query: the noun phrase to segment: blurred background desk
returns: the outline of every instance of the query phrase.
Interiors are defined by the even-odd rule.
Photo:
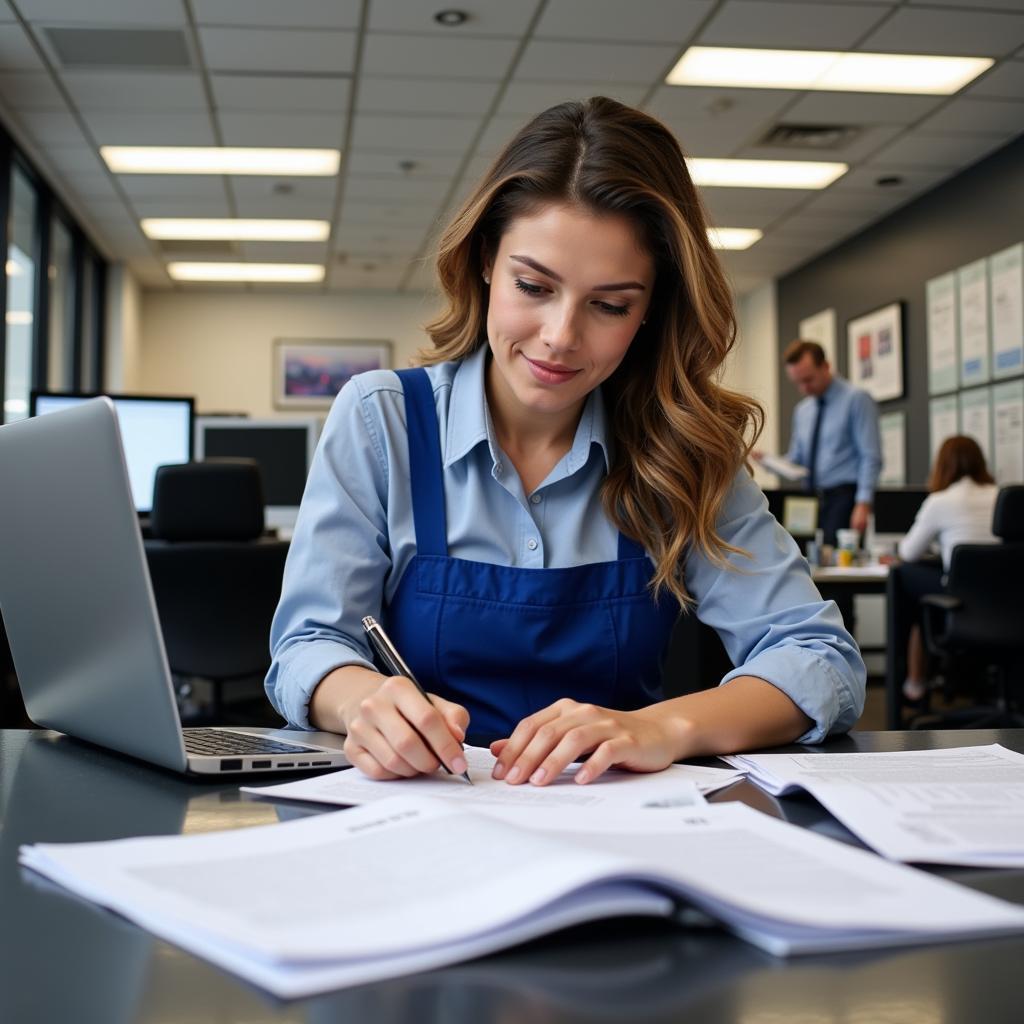
[[[1024,951],[1024,937],[875,952],[778,960],[717,929],[683,929],[660,922],[616,920],[574,929],[483,960],[288,1004],[279,1004],[223,972],[97,907],[65,894],[17,866],[17,849],[22,843],[103,840],[138,835],[189,833],[266,824],[317,809],[241,798],[235,784],[193,782],[45,731],[0,731],[0,1020],[38,1024],[154,1024],[175,1021],[261,1022],[408,1021],[412,1024],[462,1024],[529,1020],[545,1024],[586,1022],[783,1021],[975,1024],[1020,1019],[1019,973]],[[831,742],[826,749],[839,751],[908,749],[994,742],[1024,751],[1024,730],[976,732],[858,733]],[[718,800],[738,799],[802,826],[857,842],[811,799],[773,799],[745,782],[719,793]],[[1024,872],[944,869],[941,873],[998,896],[1024,903]]]

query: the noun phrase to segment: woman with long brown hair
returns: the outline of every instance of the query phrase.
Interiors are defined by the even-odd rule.
[[[913,606],[909,618],[912,622],[907,649],[907,677],[903,685],[904,698],[913,703],[925,697],[928,664],[920,629],[920,598],[923,594],[940,592],[943,588],[942,575],[948,570],[953,547],[965,543],[994,543],[997,539],[991,531],[998,489],[987,467],[983,452],[975,439],[965,435],[954,435],[944,440],[936,456],[928,483],[929,495],[922,504],[908,533],[898,544],[899,557],[906,562],[920,562],[935,545],[939,548],[942,566],[926,562],[903,574],[902,592]]]
[[[341,391],[327,422],[299,516],[272,638],[274,661],[266,685],[272,702],[291,722],[347,734],[345,749],[352,763],[376,779],[466,768],[459,741],[491,742],[497,779],[543,784],[587,754],[576,781],[589,782],[611,766],[653,772],[680,758],[824,737],[853,725],[864,702],[864,665],[833,604],[822,602],[794,543],[775,523],[744,465],[762,419],[757,404],[720,386],[719,374],[736,332],[729,288],[707,237],[706,218],[677,143],[661,122],[607,98],[558,105],[536,117],[514,137],[452,221],[440,242],[438,274],[447,308],[426,328],[431,341],[416,369],[360,374]],[[663,700],[660,662],[679,611],[694,613],[717,630],[737,668],[714,690]],[[380,618],[431,699],[426,701],[407,678],[378,674],[358,624],[367,613]]]

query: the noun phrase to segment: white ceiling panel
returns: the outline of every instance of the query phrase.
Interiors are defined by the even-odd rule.
[[[776,147],[760,145],[753,145],[736,151],[733,155],[740,158],[787,160],[819,160],[844,162],[849,163],[867,158],[904,131],[903,127],[892,125],[875,125],[866,127],[850,141],[843,145],[825,150],[814,147]]]
[[[367,35],[364,45],[362,71],[366,74],[496,81],[505,77],[517,47],[517,39],[447,38],[430,35],[376,34]]]
[[[207,112],[188,113],[169,111],[161,112],[158,118],[140,112],[84,111],[82,116],[99,145],[166,145],[207,146],[217,144]]]
[[[351,143],[353,148],[378,151],[391,151],[402,153],[408,150],[447,152],[464,152],[480,128],[481,121],[480,117],[405,117],[365,114],[359,114],[355,119]]]
[[[658,88],[645,109],[659,118],[693,119],[699,117],[715,120],[741,119],[747,122],[776,118],[786,107],[800,96],[799,92],[785,90],[731,89],[665,85]]]
[[[86,141],[75,118],[70,113],[51,111],[23,111],[19,119],[34,141],[45,146],[56,145],[79,145]]]
[[[265,76],[238,74],[211,75],[211,86],[216,106],[221,110],[257,111],[261,112],[336,113],[347,110],[351,83],[348,77],[324,75],[295,76],[283,75]]]
[[[888,145],[868,161],[871,166],[882,167],[904,164],[952,170],[964,167],[982,158],[1005,144],[1005,138],[977,135],[930,135],[922,133],[909,133]]]
[[[253,199],[275,197],[283,201],[293,200],[314,202],[333,201],[338,185],[336,177],[277,178],[273,177],[241,175],[230,177],[231,190],[236,197]]]
[[[824,4],[813,14],[806,4],[781,2],[773,0],[728,0],[700,34],[697,42],[701,45],[736,47],[820,48],[839,49],[851,47],[886,16],[889,7],[852,4]]]
[[[1007,60],[995,67],[979,81],[964,91],[966,95],[972,97],[978,96],[1017,99],[1024,95],[1024,60]]]
[[[789,123],[833,125],[912,124],[946,102],[948,98],[943,96],[889,95],[872,93],[824,92],[808,92],[786,111],[784,120]]]
[[[476,82],[418,78],[389,78],[365,76],[361,81],[356,108],[360,113],[433,114],[479,115],[487,111],[497,93],[499,86],[498,82]]]
[[[322,264],[326,250],[324,242],[287,243],[283,242],[249,242],[238,244],[238,250],[245,260],[255,262],[285,262]]]
[[[134,198],[131,202],[136,215],[140,218],[147,217],[163,217],[174,218],[193,217],[222,218],[231,216],[231,210],[225,195],[220,198],[208,197],[199,198],[195,197],[185,198],[148,196]]]
[[[48,146],[47,157],[51,164],[61,173],[66,176],[82,173],[88,174],[105,173],[105,165],[94,148],[85,145],[83,139],[81,145],[68,145],[64,144]]]
[[[315,31],[200,27],[199,32],[204,59],[211,71],[332,73],[351,72],[353,65],[356,34],[352,32],[327,30]]]
[[[948,172],[941,169],[933,169],[911,166],[887,165],[884,169],[868,165],[852,168],[826,191],[843,191],[847,190],[866,191],[877,189],[884,192],[909,197],[919,194],[934,187],[948,176]],[[899,183],[880,186],[877,183],[880,178],[898,176],[903,180]]]
[[[398,154],[373,150],[366,150],[353,147],[346,157],[346,168],[349,174],[358,175],[405,175],[398,163],[407,159],[415,162],[415,173],[422,176],[451,178],[457,171],[461,162],[461,154],[451,155],[433,152],[428,152],[410,147],[408,151]]]
[[[277,0],[245,0],[244,4],[236,0],[192,0],[192,7],[198,24],[243,27],[277,27],[349,29],[358,27],[361,7],[359,0],[287,0],[286,4]]]
[[[427,235],[427,230],[420,228],[415,230],[400,226],[358,223],[342,220],[337,227],[333,237],[333,246],[338,251],[366,251],[396,254],[414,251],[422,244]]]
[[[45,66],[20,25],[11,24],[9,25],[0,25],[0,66],[5,72],[26,70],[31,71],[46,71]]]
[[[906,0],[907,4],[937,7],[945,7],[995,9],[1004,9],[1012,11],[1021,11],[1021,0]]]
[[[833,190],[829,189],[808,203],[803,212],[814,214],[833,213],[848,214],[861,218],[863,223],[909,201],[910,197],[881,189],[867,190]]]
[[[1024,95],[1021,102],[993,99],[957,98],[920,124],[919,130],[928,133],[972,133],[1000,135],[1008,138],[1024,130]]]
[[[387,226],[399,226],[411,229],[426,230],[434,221],[438,212],[436,205],[428,204],[418,206],[383,204],[363,199],[350,199],[346,197],[343,203],[341,214],[343,223],[356,224]]]
[[[451,186],[450,179],[422,178],[411,175],[405,178],[349,175],[346,180],[345,195],[347,200],[364,199],[378,202],[423,204],[424,203],[441,203]]]
[[[647,42],[662,43],[670,39],[681,45],[690,37],[714,6],[714,0],[674,0],[670,4],[659,0],[630,0],[629,4],[617,0],[549,0],[535,31],[536,37],[621,42]]]
[[[316,114],[288,114],[284,113],[264,114],[254,112],[222,111],[217,114],[224,144],[230,146],[253,147],[294,147],[337,148],[343,140],[345,119],[342,115]]]
[[[175,0],[87,0],[16,0],[18,11],[27,19],[34,22],[59,22],[65,25],[74,24],[123,28],[128,27],[178,26],[186,24],[184,4]]]
[[[312,197],[247,194],[235,194],[235,208],[237,216],[255,218],[280,218],[329,220],[333,210],[333,199]]]
[[[459,6],[470,16],[463,25],[452,27],[441,25],[432,17],[445,5],[404,0],[371,0],[368,26],[371,33],[381,31],[405,33],[426,33],[457,38],[461,36],[519,36],[525,31],[539,4],[539,0],[476,0],[470,5]]]
[[[176,199],[200,198],[222,200],[225,195],[224,179],[218,175],[168,175],[131,174],[118,176],[118,181],[125,194],[132,199],[142,199],[172,197]]]
[[[80,197],[90,199],[102,199],[120,203],[121,200],[109,175],[102,173],[78,173],[66,179],[68,185]]]
[[[529,117],[560,103],[570,100],[581,100],[596,96],[605,96],[629,105],[638,105],[647,91],[647,85],[618,83],[606,80],[597,82],[553,82],[521,81],[513,79],[508,84],[496,111],[498,115],[515,115],[521,117],[524,123]]]
[[[487,127],[479,140],[475,151],[476,155],[484,159],[489,163],[490,159],[499,154],[518,131],[528,122],[529,118],[520,115],[495,117],[488,122]]]
[[[1001,12],[942,10],[918,8],[904,8],[899,10],[875,32],[868,36],[857,48],[866,51],[939,54],[969,56],[1003,56],[1024,43],[1024,13],[1010,14]]]
[[[815,193],[805,190],[725,188],[704,187],[699,191],[713,223],[720,226],[758,226],[766,224],[801,205]],[[752,222],[751,218],[757,218],[757,223]]]
[[[667,127],[672,131],[684,153],[689,157],[728,158],[754,141],[762,134],[762,122],[742,119],[710,118],[661,118]]]
[[[6,105],[15,110],[65,110],[65,100],[50,75],[42,72],[0,73],[0,97]]]
[[[599,81],[606,78],[609,68],[614,68],[618,79],[623,83],[648,84],[665,72],[678,53],[677,45],[583,43],[544,41],[529,42],[516,68],[516,77],[521,80],[560,81]]]
[[[394,267],[379,267],[373,272],[365,271],[357,267],[340,266],[332,268],[329,273],[329,282],[333,287],[355,292],[364,291],[389,291],[396,290],[406,272],[404,268]]]
[[[78,108],[82,110],[108,111],[127,110],[170,111],[178,110],[202,112],[205,117],[206,102],[199,75],[193,72],[161,73],[76,71],[61,73],[62,81]]]

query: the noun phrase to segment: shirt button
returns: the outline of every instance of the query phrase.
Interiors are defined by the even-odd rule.
[[[503,471],[503,464],[500,462],[496,462],[494,466],[494,472],[496,476],[500,476]]]
[[[532,551],[537,549],[538,543],[536,539],[530,538],[527,542],[528,549]]]
[[[535,505],[540,503],[542,499],[542,495],[534,493],[530,498],[531,503]]]

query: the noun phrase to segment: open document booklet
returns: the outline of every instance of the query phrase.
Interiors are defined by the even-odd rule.
[[[882,752],[735,755],[724,760],[749,773],[749,779],[776,796],[800,790],[808,792],[862,841],[883,856],[906,862],[993,867],[1024,867],[1024,755],[994,744],[985,746]]]
[[[195,835],[21,848],[21,864],[281,997],[296,997],[452,964],[511,946],[574,924],[623,915],[673,917],[694,906],[762,949],[777,955],[849,950],[1024,932],[1024,909],[773,819],[738,803],[680,809],[621,809],[611,816],[564,808],[522,808],[516,824],[508,806],[499,818],[446,801],[402,794],[365,806],[266,826]]]

